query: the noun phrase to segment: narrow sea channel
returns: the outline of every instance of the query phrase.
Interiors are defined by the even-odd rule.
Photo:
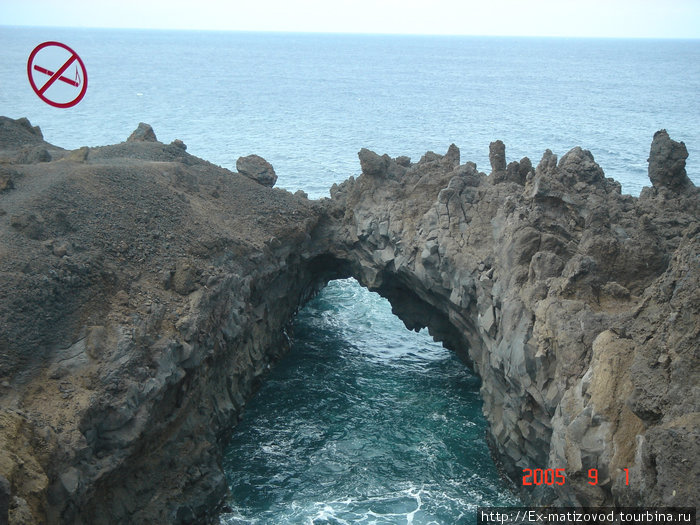
[[[425,330],[417,334],[406,329],[385,299],[360,287],[354,280],[334,281],[301,311],[295,322],[293,349],[272,371],[248,406],[225,456],[225,468],[231,491],[230,512],[222,516],[222,524],[449,524],[474,523],[477,505],[514,505],[518,502],[497,473],[484,438],[486,423],[481,412],[479,381],[454,354],[433,341]]]

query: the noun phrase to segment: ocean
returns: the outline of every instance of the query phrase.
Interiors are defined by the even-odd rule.
[[[662,128],[689,147],[688,173],[700,185],[700,41],[662,40],[613,40],[243,33],[29,28],[0,27],[0,115],[29,118],[49,142],[68,149],[123,142],[141,121],[152,125],[160,141],[183,140],[192,154],[233,170],[238,156],[258,153],[275,167],[280,188],[305,190],[312,198],[327,196],[330,186],[360,172],[357,153],[362,146],[392,156],[407,155],[416,160],[428,150],[444,154],[451,142],[461,147],[462,159],[489,173],[488,146],[496,138],[505,141],[507,161],[528,157],[536,164],[547,147],[561,156],[577,144],[591,151],[608,176],[621,181],[623,192],[635,195],[647,184],[646,161],[653,132]],[[485,443],[478,378],[424,332],[410,333],[391,313],[389,303],[350,280],[335,281],[301,311],[294,323],[294,345],[249,404],[226,453],[225,467],[231,493],[222,524],[439,524],[472,523],[476,506],[517,504],[518,500],[497,473]],[[50,107],[34,94],[27,79],[27,59],[35,45],[51,40],[66,43],[81,56],[89,77],[85,98],[70,110]]]
[[[235,432],[224,463],[232,492],[231,511],[222,517],[225,524],[475,524],[476,506],[513,505],[519,501],[498,476],[485,441],[478,377],[470,373],[454,354],[433,341],[425,330],[420,333],[408,331],[392,313],[387,301],[349,280],[334,281],[299,313],[294,329],[294,344],[290,355],[274,369],[250,405]]]

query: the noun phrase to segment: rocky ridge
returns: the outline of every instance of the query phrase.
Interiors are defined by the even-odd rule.
[[[317,255],[310,234],[321,215],[316,204],[189,156],[181,144],[162,145],[141,125],[139,134],[151,139],[132,139],[113,146],[66,151],[44,144],[38,133],[31,149],[46,151],[45,161],[25,163],[27,145],[16,148],[11,136],[25,134],[25,124],[0,119],[0,159],[13,188],[0,194],[0,480],[10,488],[4,513],[11,523],[186,523],[213,518],[227,489],[220,464],[221,448],[265,370],[288,348],[287,324],[301,304],[311,296],[323,280],[310,261]]]
[[[548,149],[535,169],[527,158],[506,165],[503,143],[491,143],[491,175],[480,174],[473,163],[460,164],[458,149],[453,144],[444,156],[428,152],[416,165],[361,150],[362,175],[333,188],[331,210],[336,222],[331,250],[362,284],[390,299],[394,311],[411,330],[427,326],[433,336],[461,354],[480,376],[490,441],[507,474],[519,485],[525,500],[563,505],[697,505],[696,484],[686,482],[699,476],[700,393],[697,386],[700,321],[698,238],[700,231],[698,191],[684,173],[685,147],[661,131],[656,134],[651,147],[649,175],[654,184],[637,198],[621,194],[619,183],[606,177],[589,152],[576,147],[559,159]],[[522,487],[523,468],[564,468],[568,479],[561,487]],[[598,485],[589,485],[588,469],[598,469]]]
[[[527,158],[507,164],[503,143],[491,143],[491,175],[478,172],[474,163],[461,163],[458,147],[452,145],[444,156],[429,152],[418,162],[360,151],[361,175],[331,189],[331,199],[315,201],[274,188],[275,170],[259,156],[241,158],[237,174],[188,155],[184,143],[161,144],[150,127],[142,123],[128,141],[117,145],[66,151],[44,142],[40,130],[25,120],[0,119],[0,515],[13,523],[188,523],[214,520],[226,486],[219,461],[227,436],[265,372],[288,349],[287,325],[299,307],[331,279],[350,276],[385,296],[409,329],[428,327],[432,335],[460,354],[480,376],[491,445],[505,472],[520,486],[523,468],[566,468],[566,484],[522,492],[532,502],[579,505],[696,505],[699,472],[698,345],[700,326],[698,235],[700,231],[698,191],[685,173],[686,147],[659,131],[653,138],[649,162],[650,186],[637,198],[620,194],[620,184],[606,177],[589,152],[576,147],[560,159],[548,150],[535,168]],[[590,468],[599,470],[599,484],[587,484]]]

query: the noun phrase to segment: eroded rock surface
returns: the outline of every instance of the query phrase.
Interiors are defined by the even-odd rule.
[[[395,313],[413,330],[428,326],[432,335],[457,352],[480,375],[490,443],[505,472],[520,485],[523,468],[565,468],[566,484],[522,493],[532,502],[581,505],[697,505],[699,438],[698,341],[700,337],[699,192],[685,174],[686,147],[657,132],[650,153],[650,186],[637,198],[620,194],[620,184],[606,177],[589,152],[577,147],[559,159],[548,149],[535,169],[527,158],[507,164],[503,143],[492,146],[493,172],[487,177],[472,163],[461,164],[459,149],[453,144],[445,155],[428,152],[417,163],[364,150],[359,155],[363,174],[331,189],[332,198],[317,201],[270,187],[188,155],[181,144],[162,145],[155,138],[69,152],[46,143],[28,121],[0,118],[0,172],[5,182],[0,197],[0,508],[12,523],[188,523],[212,520],[227,488],[219,460],[228,435],[257,384],[288,346],[287,326],[294,313],[330,279],[351,276],[390,299]],[[28,151],[46,151],[49,160],[37,163]],[[599,484],[587,484],[590,468],[599,469]]]
[[[220,463],[222,448],[245,404],[268,367],[289,347],[285,328],[299,306],[325,282],[311,262],[318,253],[310,235],[321,215],[317,204],[284,191],[267,188],[243,176],[191,157],[179,145],[135,140],[90,150],[85,156],[57,149],[58,160],[35,165],[13,162],[23,145],[4,142],[0,147],[12,161],[12,183],[0,196],[0,333],[0,474],[10,484],[9,523],[198,523],[212,517],[227,489]],[[26,135],[26,125],[5,119],[2,124],[10,136]]]
[[[492,175],[479,174],[473,164],[454,165],[455,151],[443,157],[429,152],[415,165],[405,166],[383,156],[380,178],[375,163],[362,163],[363,174],[334,188],[331,209],[335,221],[331,251],[361,283],[385,296],[409,329],[429,328],[432,335],[463,355],[479,374],[490,440],[506,472],[520,486],[524,468],[564,468],[568,479],[562,487],[522,490],[523,497],[536,502],[575,505],[698,505],[695,483],[686,482],[700,475],[700,391],[697,386],[700,331],[699,193],[685,173],[686,148],[659,131],[650,150],[650,175],[655,186],[638,198],[620,194],[620,184],[606,177],[590,152],[576,147],[560,159],[547,149],[534,172],[528,159],[506,166],[504,145],[499,141],[490,144]],[[598,485],[589,485],[588,469],[598,469]],[[371,157],[363,150],[360,159]]]
[[[684,192],[693,186],[685,171],[685,161],[688,157],[688,153],[684,143],[671,140],[666,130],[659,130],[654,136],[651,147],[648,172],[650,180],[655,188],[666,188],[675,192]]]

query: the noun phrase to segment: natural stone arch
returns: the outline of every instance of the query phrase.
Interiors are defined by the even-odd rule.
[[[524,468],[564,468],[569,479],[561,487],[539,487],[525,496],[536,501],[582,505],[619,504],[662,499],[642,456],[649,453],[673,470],[673,461],[659,449],[645,453],[645,440],[631,440],[656,418],[640,408],[649,402],[643,362],[656,351],[669,352],[668,346],[653,350],[631,334],[645,331],[644,323],[663,323],[663,330],[673,330],[658,317],[640,322],[636,316],[663,280],[669,280],[697,250],[688,234],[697,227],[697,212],[690,211],[674,230],[656,231],[638,223],[637,217],[681,204],[689,210],[698,210],[697,190],[691,187],[679,162],[687,156],[684,147],[658,132],[651,149],[650,176],[655,185],[638,199],[621,195],[619,184],[605,176],[589,152],[576,147],[559,160],[548,150],[535,170],[528,159],[506,165],[503,143],[491,144],[492,175],[480,174],[471,162],[460,166],[459,151],[453,144],[444,156],[429,152],[416,164],[363,150],[359,153],[363,174],[333,188],[324,237],[334,238],[330,248],[360,283],[388,298],[394,310],[410,329],[428,326],[436,337],[461,353],[481,377],[484,412],[490,424],[490,440],[509,475],[518,483]],[[682,335],[680,360],[691,359],[693,342]],[[586,474],[591,467],[598,471],[600,482],[592,487]],[[692,454],[692,438],[687,433],[682,445]],[[673,265],[669,266],[668,252],[678,248]],[[655,388],[671,393],[657,381]],[[635,488],[627,488],[628,473]],[[683,224],[695,224],[685,232]]]
[[[495,143],[491,175],[480,174],[473,163],[460,164],[459,150],[452,145],[445,156],[429,152],[418,162],[360,151],[362,175],[333,188],[331,200],[314,201],[270,187],[188,155],[181,140],[167,145],[152,139],[69,152],[46,143],[29,121],[0,118],[0,141],[7,164],[1,171],[0,256],[0,412],[0,477],[0,507],[10,500],[33,521],[80,523],[142,522],[187,523],[215,514],[226,488],[219,460],[227,436],[255,388],[289,344],[284,328],[297,310],[333,276],[355,276],[362,284],[387,296],[410,328],[428,324],[434,334],[467,356],[482,381],[482,397],[496,456],[517,481],[520,468],[566,468],[568,480],[553,493],[527,493],[530,501],[581,504],[697,506],[696,479],[698,450],[697,350],[700,216],[698,192],[685,174],[686,147],[658,131],[651,146],[649,173],[653,185],[637,198],[621,195],[619,184],[605,177],[590,153],[577,147],[560,159],[548,150],[535,170],[528,159],[504,165],[505,146]],[[598,468],[600,481],[595,488],[587,484],[587,468]],[[625,485],[622,467],[629,469],[630,486]]]

